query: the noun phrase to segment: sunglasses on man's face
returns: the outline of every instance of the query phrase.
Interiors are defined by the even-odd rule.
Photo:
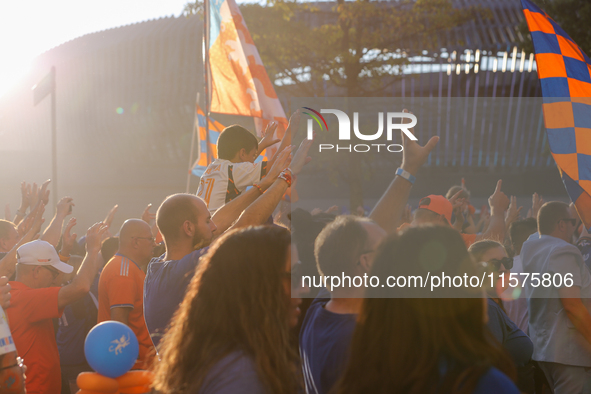
[[[487,262],[487,265],[492,266],[493,266],[496,271],[500,270],[501,263],[505,268],[505,269],[509,270],[513,268],[513,258],[505,257],[506,258],[498,259],[493,259]]]
[[[54,280],[60,275],[60,271],[59,271],[56,269],[49,266],[46,266],[44,265],[40,267],[42,267],[46,269],[51,273]]]

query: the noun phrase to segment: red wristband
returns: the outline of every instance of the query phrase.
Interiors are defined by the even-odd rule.
[[[252,185],[257,188],[261,194],[264,194],[264,192],[260,186],[261,185],[259,185],[255,183],[255,184]]]
[[[278,178],[285,180],[289,188],[290,186],[291,188],[292,180],[292,175],[290,170],[288,169],[286,169],[280,174]]]

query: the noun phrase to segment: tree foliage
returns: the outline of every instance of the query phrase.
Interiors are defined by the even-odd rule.
[[[422,50],[435,50],[436,35],[447,29],[457,26],[473,18],[476,12],[482,12],[480,8],[458,9],[453,8],[450,0],[405,0],[394,2],[361,0],[318,3],[308,3],[295,0],[270,0],[266,5],[247,3],[240,6],[250,32],[272,80],[286,87],[293,96],[314,96],[325,81],[336,88],[337,95],[358,96],[382,96],[394,82],[408,61],[406,55],[411,43],[416,49],[419,42]],[[186,4],[185,14],[202,12],[202,4],[199,0]]]

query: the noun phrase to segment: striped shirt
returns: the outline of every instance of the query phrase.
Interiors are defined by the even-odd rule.
[[[99,285],[99,300],[98,323],[109,320],[111,320],[111,310],[114,308],[130,308],[128,320],[128,325],[136,335],[140,346],[139,356],[135,368],[145,368],[144,362],[149,361],[153,349],[153,345],[146,326],[143,313],[143,286],[145,277],[144,273],[135,262],[117,253],[105,266],[100,276]]]

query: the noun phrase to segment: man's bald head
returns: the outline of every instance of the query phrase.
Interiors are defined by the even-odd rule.
[[[195,195],[183,193],[179,193],[166,198],[159,208],[156,215],[156,222],[159,230],[163,237],[168,241],[175,241],[179,236],[182,226],[187,220],[194,224],[198,223],[200,216],[206,215],[209,216],[209,212],[204,201]]]
[[[129,242],[134,238],[142,237],[144,238],[152,236],[150,226],[144,221],[140,219],[127,219],[123,224],[121,228],[119,233],[120,243],[124,243]]]
[[[118,253],[134,261],[141,267],[145,266],[148,263],[152,256],[155,245],[150,226],[145,221],[138,219],[128,219],[123,224],[120,230],[119,241],[119,246]]]

